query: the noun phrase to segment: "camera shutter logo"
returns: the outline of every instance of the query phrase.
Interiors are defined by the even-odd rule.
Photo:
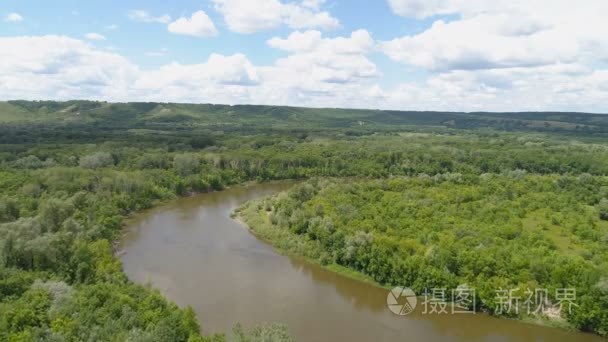
[[[387,298],[387,305],[390,311],[397,315],[406,315],[414,311],[417,304],[417,299],[416,295],[412,289],[405,287],[395,287],[388,293]]]

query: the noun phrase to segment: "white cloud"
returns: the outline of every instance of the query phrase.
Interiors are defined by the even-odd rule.
[[[107,30],[116,30],[120,27],[119,26],[115,24],[110,24],[112,25],[108,25],[104,28]]]
[[[289,38],[283,39],[278,37],[274,37],[266,42],[268,45],[274,48],[292,52],[297,52],[310,51],[316,49],[322,42],[322,36],[321,32],[317,31],[309,31],[303,32],[297,31],[290,34]]]
[[[459,13],[478,8],[481,12],[489,7],[493,7],[495,2],[500,5],[506,2],[502,0],[486,1],[488,0],[388,0],[389,5],[394,13],[406,17],[413,17],[422,18],[435,15],[441,15]]]
[[[352,32],[350,37],[346,38],[342,37],[332,38],[322,38],[321,32],[313,30],[303,32],[297,31],[293,33],[286,39],[275,37],[269,40],[268,43],[271,47],[291,52],[302,52],[318,50],[329,51],[339,54],[363,54],[368,52],[374,47],[374,41],[368,31],[362,29]]]
[[[100,41],[106,40],[105,36],[102,35],[98,33],[91,32],[86,34],[85,33],[85,38],[89,40]]]
[[[283,50],[288,51],[290,55],[277,61],[273,71],[277,74],[287,74],[291,76],[285,81],[293,80],[296,87],[308,86],[311,91],[329,84],[341,84],[354,83],[379,76],[376,65],[365,56],[374,47],[374,41],[366,30],[353,31],[350,37],[322,38],[320,31],[295,32],[285,39],[275,37],[269,40],[268,44],[272,47]],[[285,76],[279,78],[286,80]]]
[[[268,41],[269,45],[287,52],[288,56],[277,60],[273,65],[255,66],[245,55],[239,54],[228,56],[213,54],[204,63],[196,64],[171,63],[156,70],[143,72],[133,86],[133,92],[140,100],[157,101],[274,104],[330,106],[362,106],[372,95],[373,82],[379,74],[375,65],[364,56],[373,50],[373,40],[366,30],[354,31],[349,37],[324,38],[319,31],[295,32],[286,38],[274,38]],[[294,47],[304,40],[311,40],[306,49]],[[371,97],[375,102],[378,97]]]
[[[608,35],[602,34],[608,31],[608,23],[604,18],[604,13],[608,13],[608,2],[601,0],[589,0],[573,6],[571,1],[563,0],[503,0],[491,1],[437,0],[429,1],[407,0],[388,0],[394,11],[399,15],[421,17],[439,14],[459,14],[460,18],[447,22],[440,20],[435,21],[431,27],[419,34],[399,38],[379,44],[382,50],[391,58],[397,61],[435,71],[462,70],[477,70],[501,68],[535,67],[558,64],[581,62],[585,60],[586,64],[608,58]]]
[[[167,24],[171,22],[171,18],[169,15],[165,14],[157,17],[152,15],[144,10],[133,10],[128,13],[129,18],[135,21],[147,23],[158,23]]]
[[[543,13],[542,9],[552,11],[548,6],[554,4],[560,7],[572,7],[572,2],[568,0],[495,0],[491,1],[483,0],[387,0],[394,13],[400,16],[422,18],[441,15],[458,14],[467,17],[478,14],[485,13],[492,13],[510,11],[518,11],[524,9],[530,9],[535,11],[529,13]],[[591,2],[598,0],[588,0]]]
[[[186,90],[190,87],[192,91],[196,91],[206,84],[210,86],[218,84],[223,85],[248,86],[258,84],[259,80],[256,69],[247,58],[244,54],[236,54],[231,56],[227,56],[213,53],[206,62],[198,64],[190,64],[186,65],[177,63],[173,63],[163,66],[157,70],[144,72],[134,85],[134,89],[152,89],[177,87]]]
[[[308,8],[315,9],[313,10],[317,10],[327,1],[325,0],[302,0],[302,6]]]
[[[364,56],[373,48],[373,41],[366,31],[360,30],[352,33],[350,37],[325,38],[315,31],[293,34],[284,39],[275,38],[273,42],[284,47],[289,54],[272,65],[256,66],[243,54],[225,55],[213,54],[204,62],[196,64],[171,63],[152,70],[142,70],[118,54],[97,49],[85,42],[65,37],[53,36],[0,38],[0,45],[11,48],[0,51],[0,59],[7,62],[0,65],[0,97],[5,99],[18,98],[50,98],[55,99],[86,98],[116,101],[162,101],[195,102],[349,106],[363,105],[378,73],[375,65]],[[319,37],[306,51],[288,48],[288,42],[297,41],[299,35]]]
[[[605,100],[608,96],[608,89],[602,89],[602,84],[608,84],[608,73],[604,71],[593,71],[581,66],[564,65],[538,68],[518,68],[510,70],[502,69],[479,71],[453,71],[433,76],[424,82],[404,84],[384,92],[384,103],[389,107],[405,109],[430,110],[473,111],[477,110],[490,111],[583,111],[606,112]]]
[[[24,19],[20,14],[16,13],[10,13],[5,17],[5,21],[14,23],[23,21]]]
[[[227,56],[212,54],[205,62],[198,64],[186,64],[172,63],[153,70],[143,70],[119,54],[98,49],[82,41],[63,36],[9,37],[0,37],[0,46],[6,47],[0,51],[0,99],[92,99],[114,101],[132,101],[143,100],[193,102],[245,103],[252,102],[253,88],[260,85],[261,81],[256,67],[242,54]]]
[[[574,5],[571,1],[563,0],[388,0],[389,4],[395,13],[402,16],[419,18],[437,15],[453,14],[459,16],[450,21],[436,20],[431,27],[421,33],[379,43],[380,49],[393,60],[434,72],[425,82],[404,84],[385,93],[387,102],[396,107],[398,102],[411,101],[420,109],[429,108],[463,110],[552,110],[607,111],[606,105],[601,104],[608,99],[608,93],[604,87],[607,75],[605,69],[608,56],[608,24],[604,17],[608,10],[608,2],[601,0],[588,0]]]
[[[197,11],[189,18],[183,17],[176,20],[168,25],[168,31],[177,34],[194,36],[197,37],[208,37],[217,35],[217,29],[211,20],[204,11]]]
[[[340,26],[339,21],[329,13],[325,11],[321,11],[319,8],[324,1],[314,0],[305,0],[299,3],[295,2],[284,3],[278,0],[213,0],[216,10],[223,14],[224,19],[230,30],[235,32],[247,34],[278,27],[282,25],[286,25],[294,29],[318,28],[321,29],[333,29]]]
[[[153,101],[269,104],[326,107],[352,107],[425,110],[484,110],[505,111],[528,110],[569,110],[606,112],[608,95],[608,71],[596,69],[585,63],[557,63],[548,65],[472,70],[449,70],[433,73],[427,80],[406,82],[392,87],[381,87],[377,84],[381,76],[376,65],[366,57],[374,51],[374,41],[367,31],[359,30],[346,37],[325,37],[318,31],[295,32],[284,38],[272,38],[267,42],[271,47],[285,51],[287,55],[268,65],[255,65],[243,54],[225,55],[213,54],[205,61],[195,64],[172,63],[149,70],[143,70],[116,52],[99,49],[83,41],[61,36],[52,36],[0,38],[0,61],[0,99],[93,99],[113,101]]]
[[[23,37],[0,37],[0,46],[6,47],[0,50],[0,83],[0,96],[5,99],[63,99],[80,98],[103,99],[127,99],[129,87],[138,75],[138,68],[119,55],[97,49],[82,41],[62,36],[25,36]]]
[[[534,24],[526,25],[520,24],[527,19],[523,17],[515,19],[508,16],[483,14],[466,19],[446,23],[440,20],[436,21],[431,28],[420,34],[413,36],[408,36],[382,43],[382,48],[387,55],[395,60],[431,70],[474,69],[483,69],[546,65],[558,62],[570,62],[578,58],[579,52],[579,45],[574,41],[564,40],[559,44],[554,43],[564,37],[554,30],[544,29],[541,24]],[[527,29],[525,32],[535,31],[530,34],[516,33],[515,29]],[[516,21],[513,26],[509,26],[509,22]]]
[[[249,103],[253,101],[252,96],[255,87],[260,85],[260,79],[257,68],[249,61],[245,55],[239,54],[228,56],[217,54],[212,54],[207,61],[199,64],[185,64],[173,63],[163,66],[156,70],[142,72],[137,80],[132,86],[132,94],[143,101],[166,101],[189,102],[241,103]]]

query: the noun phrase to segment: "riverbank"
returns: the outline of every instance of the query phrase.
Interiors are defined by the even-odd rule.
[[[281,234],[271,234],[277,230],[269,229],[270,225],[264,224],[263,222],[255,223],[251,216],[243,213],[242,208],[238,208],[231,217],[237,222],[244,227],[253,235],[257,238],[275,247],[281,254],[299,258],[311,264],[317,265],[325,269],[349,278],[355,280],[372,285],[376,287],[389,290],[390,286],[385,286],[377,282],[372,278],[362,273],[334,263],[330,264],[324,264],[315,259],[295,252],[286,247],[281,247],[280,243],[285,236]],[[260,213],[260,220],[269,219],[262,217],[264,213]],[[254,200],[247,203],[256,202]]]
[[[121,258],[126,274],[135,283],[148,284],[157,289],[167,298],[178,305],[192,307],[207,333],[229,332],[237,321],[246,326],[252,326],[265,322],[283,322],[298,341],[343,340],[362,342],[373,340],[401,340],[405,335],[417,340],[444,341],[446,336],[455,336],[454,341],[482,340],[490,336],[499,337],[506,341],[562,341],[573,340],[591,342],[601,341],[595,337],[480,315],[423,315],[419,309],[405,317],[392,314],[386,308],[387,290],[347,269],[313,262],[306,262],[304,258],[287,256],[295,253],[282,253],[264,240],[262,235],[255,235],[243,227],[242,218],[230,216],[240,204],[287,190],[290,185],[265,183],[244,187],[236,186],[226,190],[177,199],[147,212],[132,222],[124,242],[126,253]],[[260,218],[269,217],[265,212],[259,212]]]
[[[276,248],[281,254],[302,259],[307,262],[321,267],[327,270],[357,281],[363,282],[382,289],[389,290],[394,286],[381,284],[368,275],[344,266],[333,263],[324,263],[323,251],[316,242],[292,233],[287,229],[278,229],[271,223],[270,212],[265,203],[271,196],[252,200],[242,205],[232,214],[232,218],[247,229],[253,235]],[[485,311],[483,312],[489,316],[498,319],[515,321],[526,324],[574,332],[578,332],[571,324],[564,319],[560,318],[551,319],[528,316],[516,317],[503,317],[491,315]]]
[[[162,199],[154,200],[150,206],[136,211],[130,211],[121,217],[121,228],[112,240],[113,255],[118,258],[124,252],[121,247],[121,241],[124,239],[126,228],[140,217],[148,214],[152,211],[161,209],[165,206],[176,200],[183,199],[200,195],[219,192],[229,190],[234,187],[248,187],[260,184],[278,184],[295,182],[294,180],[288,179],[283,179],[281,180],[273,180],[260,182],[256,180],[250,180],[239,183],[234,183],[228,184],[219,188],[212,188],[212,187],[199,191],[190,191],[184,194]]]

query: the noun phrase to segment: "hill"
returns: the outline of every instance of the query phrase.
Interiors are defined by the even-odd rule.
[[[524,112],[500,113],[478,112],[441,112],[395,111],[351,109],[287,107],[285,106],[188,104],[166,103],[116,103],[85,101],[19,101],[0,102],[0,123],[59,124],[79,125],[84,124],[105,127],[196,126],[201,127],[218,127],[237,130],[257,128],[272,129],[334,129],[338,128],[361,130],[400,130],[408,126],[429,126],[462,129],[486,128],[509,131],[582,132],[586,134],[608,133],[608,115],[587,113],[549,112]]]

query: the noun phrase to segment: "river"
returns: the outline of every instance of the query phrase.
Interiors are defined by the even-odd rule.
[[[389,311],[386,304],[388,291],[334,273],[296,258],[281,255],[271,246],[257,239],[242,225],[230,218],[231,211],[245,201],[286,189],[291,183],[267,183],[233,188],[225,191],[198,195],[180,199],[137,215],[129,220],[122,243],[123,252],[121,256],[125,272],[131,280],[157,288],[168,298],[181,306],[191,306],[197,314],[205,333],[228,332],[237,321],[248,327],[263,322],[281,322],[287,324],[291,333],[300,341],[497,341],[606,341],[594,335],[575,333],[504,319],[498,319],[483,314],[425,315],[419,309],[407,316],[397,316]]]

